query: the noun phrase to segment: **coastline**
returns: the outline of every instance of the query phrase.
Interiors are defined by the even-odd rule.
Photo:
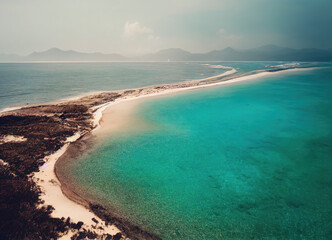
[[[258,79],[265,76],[274,75],[281,72],[262,72],[256,74],[245,76],[222,82],[185,88],[167,90],[160,92],[125,98],[120,98],[112,102],[103,105],[97,110],[99,111],[95,123],[98,124],[96,128],[92,130],[90,135],[77,141],[75,146],[67,152],[67,155],[65,155],[57,161],[54,170],[58,179],[62,183],[61,185],[62,191],[66,197],[77,203],[89,208],[88,201],[92,202],[95,200],[89,199],[62,175],[59,170],[60,166],[68,160],[73,161],[87,150],[93,148],[93,143],[98,140],[94,139],[97,137],[104,137],[106,131],[106,135],[110,136],[111,133],[122,130],[118,128],[128,127],[128,123],[118,122],[119,120],[118,115],[121,110],[118,105],[124,106],[127,112],[123,115],[130,115],[134,110],[135,106],[125,106],[132,104],[137,105],[141,102],[157,97],[165,97],[174,94],[190,90],[194,90],[228,84],[232,84],[248,80]],[[125,219],[120,216],[111,214],[113,218],[117,218],[118,222],[129,224],[127,219]],[[312,69],[306,68],[308,69],[289,69],[282,71],[283,72],[287,72],[307,70]],[[105,114],[109,114],[110,111],[114,116],[110,116],[105,120]],[[111,111],[115,108],[118,108],[114,111]],[[110,129],[110,125],[114,124]]]
[[[54,207],[54,210],[51,215],[53,217],[70,219],[75,222],[84,222],[82,226],[88,231],[93,231],[99,234],[106,234],[115,235],[121,231],[113,225],[108,226],[102,220],[89,210],[88,205],[86,205],[84,201],[75,201],[71,198],[68,198],[64,190],[63,186],[56,174],[55,169],[55,165],[60,157],[67,151],[70,144],[76,141],[81,137],[79,134],[75,134],[72,138],[68,138],[65,145],[56,152],[45,159],[46,163],[40,167],[40,171],[34,174],[32,178],[38,185],[42,189],[43,193],[40,197],[46,204]],[[64,235],[59,239],[68,239],[76,233],[75,231],[70,231],[65,235]]]
[[[77,131],[72,135],[62,141],[62,147],[43,159],[45,163],[39,167],[40,171],[33,174],[38,186],[43,189],[43,194],[40,198],[45,201],[45,205],[51,205],[56,209],[52,212],[52,216],[60,218],[66,216],[75,221],[84,221],[86,230],[95,231],[100,225],[102,229],[97,230],[98,234],[109,234],[113,235],[119,232],[127,231],[125,235],[135,237],[136,232],[130,232],[130,228],[136,228],[127,221],[121,219],[113,220],[119,216],[112,216],[112,221],[119,225],[130,225],[129,229],[123,226],[119,229],[114,226],[107,226],[101,219],[96,216],[96,211],[91,210],[91,202],[70,189],[61,176],[57,174],[57,165],[72,153],[74,159],[81,151],[74,151],[70,153],[70,149],[74,146],[84,151],[87,147],[83,146],[77,147],[81,143],[88,143],[91,139],[91,134],[97,134],[103,120],[103,112],[108,109],[117,104],[132,101],[145,100],[149,98],[169,95],[185,91],[236,83],[272,75],[278,74],[282,72],[304,70],[310,70],[313,68],[284,68],[279,70],[269,71],[260,71],[250,72],[246,74],[235,74],[234,70],[230,75],[217,76],[210,78],[172,84],[167,84],[135,89],[131,89],[116,91],[99,93],[91,96],[85,96],[78,99],[69,100],[60,104],[80,104],[86,106],[91,114],[92,126],[86,129]],[[7,115],[12,113],[27,114],[35,113],[37,107],[29,107],[3,113]],[[150,239],[158,239],[158,237],[147,233],[143,230],[138,231],[145,234],[145,237],[150,236]],[[69,207],[74,213],[69,213],[65,210]],[[108,210],[104,209],[100,215],[103,215]],[[40,105],[44,108],[50,105]],[[44,109],[40,114],[45,114]],[[93,219],[98,220],[98,225]],[[71,237],[68,234],[63,237]],[[149,239],[147,238],[137,238],[140,239]]]

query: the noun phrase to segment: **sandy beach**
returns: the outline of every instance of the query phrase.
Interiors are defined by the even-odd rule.
[[[61,174],[61,170],[62,164],[66,161],[73,161],[85,151],[93,147],[93,142],[104,137],[108,137],[112,134],[123,129],[131,126],[136,128],[138,125],[142,127],[151,127],[141,119],[133,118],[136,108],[141,102],[152,98],[161,97],[186,91],[231,84],[236,84],[246,81],[255,80],[267,76],[276,75],[285,72],[307,70],[311,68],[298,69],[290,68],[286,68],[275,71],[262,71],[245,74],[236,75],[236,70],[232,69],[222,75],[206,79],[147,87],[138,89],[132,89],[102,93],[70,100],[61,104],[76,104],[83,105],[88,107],[88,112],[92,112],[92,121],[93,127],[89,130],[76,129],[75,134],[67,138],[60,149],[44,158],[45,163],[39,167],[40,171],[32,174],[33,179],[42,190],[42,194],[40,198],[44,201],[44,205],[51,205],[55,209],[52,213],[52,217],[63,218],[69,218],[73,221],[77,222],[82,221],[86,230],[93,231],[98,235],[107,234],[114,235],[120,232],[128,237],[132,236],[139,235],[138,239],[158,239],[158,237],[149,234],[143,230],[139,230],[121,217],[110,214],[114,224],[109,224],[109,221],[104,222],[107,210],[104,209],[96,215],[96,211],[91,211],[91,205],[93,201],[84,198],[82,194]],[[25,115],[35,113],[38,109],[23,109],[14,110],[21,114]],[[72,230],[63,235],[63,239],[68,239],[78,231]],[[43,106],[41,114],[44,114],[46,106]],[[12,114],[11,112],[5,112],[5,115]],[[98,207],[97,210],[102,209]]]

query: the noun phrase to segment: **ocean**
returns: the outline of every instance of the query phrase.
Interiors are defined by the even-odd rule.
[[[328,239],[332,232],[332,67],[325,67],[320,69],[279,73],[275,75],[237,84],[188,92],[146,101],[140,104],[135,114],[153,127],[144,130],[140,129],[120,132],[97,145],[95,149],[68,165],[67,173],[87,195],[103,204],[116,213],[160,236],[164,239]]]
[[[205,78],[221,74],[229,70],[219,66],[233,66],[235,63],[225,62],[202,63],[194,62],[122,62],[70,63],[56,63],[44,62],[42,63],[0,63],[0,110],[4,108],[24,105],[44,103],[57,100],[75,97],[80,95],[98,91],[106,91],[141,87],[159,84],[172,83],[183,81]],[[235,64],[240,72],[263,69],[268,65],[279,65],[285,63],[279,62],[244,62]]]
[[[134,128],[111,136],[75,161],[68,163],[66,174],[89,196],[123,217],[166,239],[328,239],[332,233],[332,64],[313,64],[324,67],[311,70],[287,72],[235,84],[186,92],[145,101],[139,104],[135,116],[153,127],[144,129]],[[285,64],[280,62],[222,62],[218,63],[62,63],[0,64],[0,108],[36,103],[42,103],[96,91],[131,88],[203,78],[221,74],[228,70],[221,66],[233,67],[240,73]]]

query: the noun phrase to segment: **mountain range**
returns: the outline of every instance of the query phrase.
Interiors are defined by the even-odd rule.
[[[300,49],[296,49],[281,47],[274,45],[267,45],[257,48],[242,50],[235,49],[228,47],[221,50],[216,50],[205,53],[192,53],[179,48],[171,48],[159,51],[155,53],[148,54],[138,57],[126,57],[119,54],[88,53],[84,53],[71,50],[66,51],[56,48],[52,48],[46,51],[38,52],[34,52],[26,56],[21,56],[13,54],[0,54],[0,62],[23,62],[46,61],[332,61],[332,49],[325,50],[312,48]]]

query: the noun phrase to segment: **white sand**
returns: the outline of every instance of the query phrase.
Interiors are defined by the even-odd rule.
[[[67,139],[67,143],[59,150],[55,153],[45,158],[45,164],[40,167],[40,172],[34,173],[33,178],[35,181],[41,188],[43,192],[40,198],[45,201],[45,205],[52,205],[55,209],[51,214],[53,217],[64,218],[70,217],[71,220],[75,222],[81,221],[84,222],[83,227],[88,230],[94,231],[101,234],[106,233],[114,235],[120,231],[114,226],[105,226],[104,221],[99,218],[93,213],[86,208],[68,199],[63,193],[61,189],[61,184],[58,180],[54,172],[54,166],[59,157],[66,151],[70,143],[76,141],[80,136],[79,132],[75,134],[75,135]],[[70,239],[71,235],[75,233],[69,232],[68,234],[63,236],[62,239]],[[96,219],[100,222],[97,224],[92,221],[92,217]],[[101,230],[92,226],[100,226],[104,228],[104,230]]]

